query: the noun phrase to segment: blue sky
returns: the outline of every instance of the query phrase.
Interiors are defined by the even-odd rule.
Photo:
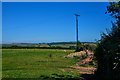
[[[76,25],[75,20],[76,22],[76,18],[74,15],[75,13],[80,14],[79,21],[79,41],[85,42],[88,41],[90,42],[95,40],[96,39],[100,39],[100,32],[105,32],[105,29],[111,27],[111,25],[110,21],[112,20],[110,16],[105,14],[106,8],[109,3],[105,2],[7,2],[9,3],[5,2],[2,5],[2,42],[5,43],[17,43],[15,42],[24,43],[28,42],[32,43],[49,42],[53,42],[72,41],[76,41]]]
[[[107,2],[111,0],[109,0],[2,0],[2,2]],[[115,1],[117,0],[113,0],[111,1]]]

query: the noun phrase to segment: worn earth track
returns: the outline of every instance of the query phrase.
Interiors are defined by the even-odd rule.
[[[88,50],[84,51],[83,51],[72,53],[68,54],[70,55],[64,56],[65,57],[74,58],[74,56],[77,56],[81,58],[77,60],[79,61],[75,64],[77,65],[72,66],[68,66],[72,68],[70,69],[63,69],[63,68],[59,70],[65,71],[69,71],[68,70],[71,72],[77,71],[77,73],[84,74],[94,74],[94,71],[97,69],[94,67],[89,66],[87,67],[82,67],[78,65],[83,65],[88,64],[92,61],[94,57],[93,58],[94,53]],[[84,56],[85,57],[80,57],[80,56]]]

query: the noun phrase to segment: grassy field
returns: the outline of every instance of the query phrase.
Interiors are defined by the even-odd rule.
[[[61,69],[72,68],[68,66],[75,65],[76,63],[76,59],[66,58],[63,57],[71,52],[73,52],[73,50],[65,50],[67,51],[60,49],[61,50],[51,49],[3,49],[2,52],[2,77],[5,78],[45,78],[43,79],[50,78],[62,78],[60,77],[65,78],[65,77],[69,78],[67,77],[73,78],[78,77],[81,75],[76,72],[64,71],[66,72],[59,70]]]

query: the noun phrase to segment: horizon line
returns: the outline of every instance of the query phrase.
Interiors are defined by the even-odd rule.
[[[32,43],[30,44],[39,43],[55,43],[68,42],[74,42],[78,43],[75,41],[58,41],[56,42],[3,42],[1,43],[0,41],[0,44],[6,44],[19,43]],[[97,41],[80,41],[83,42],[91,42],[95,43]]]

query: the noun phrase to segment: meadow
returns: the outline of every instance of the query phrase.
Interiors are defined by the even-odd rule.
[[[64,79],[67,78],[79,78],[80,76],[81,75],[76,72],[75,71],[73,72],[67,71],[63,71],[60,69],[71,69],[71,67],[68,67],[75,65],[77,61],[77,59],[71,58],[64,58],[64,56],[65,56],[71,52],[74,52],[74,50],[53,49],[2,49],[2,78],[22,78],[38,78],[42,79],[40,78],[47,80],[45,79],[55,78],[53,79],[60,78]]]

